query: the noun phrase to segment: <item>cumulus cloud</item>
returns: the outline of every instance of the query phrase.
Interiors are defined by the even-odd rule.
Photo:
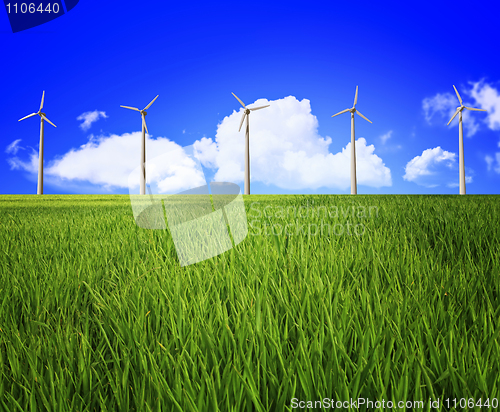
[[[346,190],[350,185],[350,142],[339,152],[334,154],[329,152],[328,148],[332,141],[331,137],[323,137],[319,135],[317,118],[312,114],[309,100],[298,101],[295,97],[291,96],[274,101],[260,99],[254,102],[255,107],[270,104],[268,108],[250,113],[250,138],[251,180],[289,190],[314,189],[324,187]],[[242,182],[244,178],[244,161],[245,139],[244,128],[238,133],[239,126],[243,112],[242,107],[238,112],[234,111],[231,115],[225,117],[218,126],[215,139],[205,138],[195,142],[194,146],[200,154],[200,159],[205,166],[216,168],[215,181]],[[375,147],[367,144],[365,138],[359,138],[356,142],[357,174],[358,184],[374,187],[392,186],[390,169],[386,167],[381,158],[374,154]],[[349,141],[349,136],[337,137]]]
[[[56,159],[47,163],[44,169],[44,175],[63,182],[84,182],[103,187],[111,192],[115,188],[129,188],[129,176],[139,164],[140,158],[141,131],[120,135],[103,136],[97,137],[91,135],[88,142]],[[162,163],[150,163],[147,167],[147,181],[155,182],[161,193],[181,191],[206,184],[202,171],[196,168],[195,162],[186,154],[180,146],[166,138],[159,137],[155,140],[148,137],[146,144],[146,156],[147,163],[158,155],[166,153],[162,159]],[[37,174],[38,155],[34,150],[28,163],[17,158],[8,159],[11,169],[18,169]],[[138,175],[132,189],[140,187]]]
[[[20,143],[22,139],[17,139],[7,146],[5,151],[6,153],[16,155],[19,149],[25,150],[23,147],[19,146],[19,142]]]
[[[457,181],[459,177],[458,172],[457,156],[455,153],[446,151],[439,147],[424,150],[421,155],[415,157],[406,164],[405,171],[404,180],[412,182],[422,186],[430,188],[437,187],[441,185],[446,185],[449,187],[454,187],[458,185]],[[472,170],[466,169],[466,183],[471,183],[473,174]]]
[[[449,93],[437,94],[433,97],[423,99],[422,104],[426,121],[431,125],[438,124],[446,125],[460,105],[456,94]],[[465,137],[472,137],[479,129],[479,125],[474,117],[469,110],[463,109],[462,115],[464,130]],[[468,102],[464,99],[467,95],[467,91],[459,91],[465,106],[481,108],[476,106],[472,103]],[[458,126],[458,114],[454,120],[450,123],[449,127],[454,127]]]
[[[85,131],[89,129],[93,123],[99,120],[99,118],[108,118],[108,117],[104,111],[101,111],[95,110],[93,111],[85,112],[78,116],[76,120],[83,121],[80,125],[79,125],[82,130]]]

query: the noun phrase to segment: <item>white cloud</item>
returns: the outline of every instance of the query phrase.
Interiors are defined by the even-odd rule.
[[[16,156],[6,159],[9,165],[11,170],[22,170],[26,171],[30,173],[38,173],[38,154],[33,148],[32,151],[29,156],[30,156],[30,161],[24,161]]]
[[[448,93],[438,94],[431,98],[423,98],[422,105],[426,121],[430,124],[441,124],[446,125],[460,105],[456,94]],[[464,129],[465,137],[471,137],[478,131],[479,127],[475,117],[471,116],[471,112],[465,109],[462,112],[462,118]],[[469,103],[464,100],[468,92],[458,90],[466,107],[475,107],[474,105]],[[458,114],[453,120],[448,127],[454,127],[458,126]],[[436,117],[435,121],[432,119]]]
[[[198,158],[203,165],[210,168],[216,168],[217,147],[214,143],[212,139],[204,137],[199,141],[197,140],[194,145],[196,152]]]
[[[390,131],[381,136],[380,137],[381,143],[385,145],[386,141],[391,138],[393,132],[391,129]]]
[[[433,117],[437,114],[442,118],[448,117],[448,121],[455,111],[459,104],[456,96],[449,93],[445,93],[443,94],[437,93],[434,97],[430,98],[423,98],[422,105],[426,121],[431,124]]]
[[[323,137],[318,134],[318,122],[316,116],[312,115],[309,99],[298,101],[295,97],[291,96],[274,101],[260,99],[254,102],[255,106],[270,104],[270,107],[250,113],[250,138],[251,180],[291,190],[327,188],[347,189],[350,185],[350,142],[339,153],[331,154],[328,149],[332,140],[330,136]],[[202,153],[200,160],[206,167],[217,167],[215,181],[243,182],[244,176],[244,147],[245,139],[244,128],[238,133],[239,126],[243,112],[241,109],[225,117],[218,126],[215,140],[204,138],[194,143],[197,151]],[[374,187],[392,186],[390,169],[386,167],[381,158],[374,154],[375,147],[367,144],[363,137],[356,140],[357,176],[358,184]],[[349,136],[340,136],[337,138],[349,141]]]
[[[421,155],[415,157],[406,164],[405,171],[404,180],[412,182],[422,186],[431,188],[443,185],[450,187],[455,187],[459,178],[458,171],[457,156],[455,153],[446,151],[439,147],[424,150]],[[472,177],[474,172],[466,167],[466,183],[472,183]]]
[[[44,176],[55,178],[53,181],[73,183],[84,182],[103,187],[110,191],[114,188],[128,188],[128,180],[129,176],[139,164],[140,152],[141,132],[136,132],[117,135],[95,137],[91,135],[88,142],[76,149],[72,149],[61,157],[45,163]],[[155,140],[148,137],[146,144],[146,160],[148,161],[163,153],[167,153],[163,158],[164,162],[147,168],[147,181],[155,181],[161,193],[184,190],[206,184],[202,171],[196,169],[195,164],[192,159],[188,158],[180,146],[166,138],[159,137]],[[12,169],[18,169],[27,171],[31,173],[37,173],[38,167],[38,155],[34,150],[28,163],[16,158],[7,159]],[[139,186],[139,178],[135,186]]]
[[[455,161],[456,155],[455,153],[444,151],[439,146],[433,149],[428,149],[424,150],[421,156],[417,156],[406,164],[404,179],[410,181],[414,181],[421,176],[426,176],[435,174],[435,171],[430,170],[433,165],[440,164],[445,164],[450,169]]]
[[[490,171],[492,170],[497,173],[500,174],[500,152],[496,152],[494,158],[491,156],[487,155],[485,156],[485,160],[487,164],[487,170]]]
[[[393,130],[391,130],[386,133],[380,136],[379,138],[382,144],[381,145],[379,149],[379,153],[394,153],[402,149],[402,145],[398,144],[388,144],[388,140],[392,138]]]
[[[488,110],[487,116],[484,121],[491,130],[500,130],[500,92],[494,87],[482,80],[475,82],[468,82],[472,85],[472,89],[467,93],[476,100],[476,107]],[[488,171],[494,170],[493,171],[500,174],[500,152],[496,152],[485,156]],[[500,147],[500,140],[498,143],[498,147]]]
[[[20,143],[22,139],[16,139],[18,140],[14,140],[11,144],[10,143],[7,147],[5,151],[6,153],[16,155],[19,149],[25,150],[23,147],[19,146],[19,142]]]
[[[76,179],[88,181],[96,185],[124,188],[128,187],[128,178],[131,172],[138,166],[140,153],[141,132],[134,132],[121,135],[112,135],[108,137],[91,138],[89,142],[76,150],[72,150],[56,161],[47,169],[47,173],[65,179],[72,180]],[[164,162],[147,169],[147,180],[156,182],[161,192],[182,190],[206,184],[202,173],[195,169],[194,163],[188,158],[179,145],[169,139],[160,137],[154,140],[148,136],[146,140],[146,163],[160,154],[168,153],[163,157]],[[137,188],[139,183],[137,179]]]
[[[482,80],[478,82],[468,82],[474,87],[467,93],[475,99],[476,103],[475,107],[485,109],[488,111],[486,121],[491,130],[500,130],[500,92]],[[486,112],[481,115],[485,116]]]
[[[487,155],[485,156],[485,160],[487,164],[487,169],[489,172],[492,168],[492,165],[494,161],[494,160],[491,156]]]
[[[89,112],[85,112],[78,116],[76,120],[83,121],[80,125],[79,125],[81,129],[85,131],[89,129],[91,127],[92,123],[96,122],[100,118],[108,118],[108,117],[104,111],[101,111],[96,110]]]

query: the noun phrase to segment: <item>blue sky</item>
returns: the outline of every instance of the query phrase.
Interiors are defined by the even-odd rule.
[[[350,115],[330,116],[352,106],[356,85],[360,86],[357,107],[373,124],[356,115],[358,194],[458,194],[458,119],[446,126],[458,104],[452,85],[456,86],[466,105],[488,110],[465,113],[464,123],[467,194],[500,194],[500,84],[498,48],[500,37],[496,14],[485,1],[461,9],[454,4],[357,2],[159,2],[102,2],[82,0],[67,14],[38,27],[12,34],[6,11],[0,13],[0,36],[3,84],[0,102],[1,194],[36,194],[40,118],[17,120],[38,110],[43,89],[45,93],[44,111],[57,128],[45,124],[44,163],[44,194],[128,194],[128,176],[139,166],[141,115],[119,107],[125,105],[143,108],[158,94],[146,117],[149,133],[146,150],[148,160],[176,148],[194,145],[209,179],[243,184],[244,158],[244,131],[237,133],[242,109],[232,91],[248,105],[270,104],[270,108],[252,112],[250,124],[252,194],[324,193],[349,194]],[[179,169],[179,156],[170,156],[171,162],[156,174],[165,188],[173,191],[198,185],[200,178],[187,167]]]

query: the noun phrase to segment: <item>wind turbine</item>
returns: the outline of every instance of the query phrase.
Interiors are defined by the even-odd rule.
[[[140,194],[145,195],[146,178],[145,161],[146,163],[145,146],[145,140],[146,142],[145,134],[147,133],[149,134],[145,121],[145,117],[147,114],[146,110],[149,109],[154,102],[159,96],[158,94],[143,110],[139,110],[138,108],[120,105],[120,107],[126,108],[128,109],[137,111],[141,113],[142,121],[142,133],[140,167]]]
[[[39,115],[41,119],[40,132],[39,157],[38,179],[37,194],[39,195],[43,194],[43,156],[44,134],[44,121],[46,121],[55,127],[58,127],[50,121],[42,111],[44,100],[44,90],[42,96],[40,107],[38,112],[28,115],[18,120],[20,121],[36,115]]]
[[[244,111],[240,124],[239,131],[240,131],[246,116],[247,121],[246,124],[246,133],[245,156],[245,170],[244,191],[244,195],[250,195],[250,166],[249,143],[249,116],[250,112],[271,106],[267,105],[249,109],[245,105],[234,93],[232,93],[234,97],[238,100],[245,110]]]
[[[483,109],[472,108],[464,106],[461,98],[455,86],[453,85],[461,106],[457,107],[457,109],[455,113],[447,124],[448,126],[458,113],[459,115],[459,177],[460,195],[466,195],[465,180],[464,155],[463,133],[462,112],[464,108],[468,110],[477,111],[488,111]]]
[[[356,90],[354,102],[353,107],[349,109],[346,109],[338,113],[333,115],[332,117],[342,114],[346,112],[351,112],[351,174],[351,194],[357,194],[356,168],[355,142],[355,132],[354,117],[354,113],[356,113],[363,118],[369,122],[372,123],[372,122],[359,112],[355,107],[357,103],[358,91],[358,86],[356,86]]]

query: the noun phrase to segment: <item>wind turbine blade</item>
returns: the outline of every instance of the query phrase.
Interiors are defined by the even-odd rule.
[[[356,86],[356,91],[355,95],[354,104],[353,106],[354,108],[357,103],[358,91],[358,86]]]
[[[484,109],[471,108],[467,107],[465,107],[466,109],[476,111],[488,111]]]
[[[462,100],[455,86],[453,85],[454,88],[458,98],[461,105],[463,104],[462,101]]]
[[[41,117],[49,123],[55,127],[58,127],[50,121],[46,116],[42,115]]]
[[[146,117],[142,116],[142,122],[145,128],[147,134],[149,134],[145,120],[145,118]]]
[[[337,113],[330,117],[334,117],[336,116],[344,113],[349,111],[351,109],[346,109],[342,111]]]
[[[246,110],[243,114],[240,124],[239,129],[240,132],[241,130],[241,128],[244,121],[246,114]]]
[[[145,110],[147,110],[154,102],[159,96],[158,94],[144,109]]]
[[[266,107],[268,107],[271,105],[265,105],[267,106],[263,106],[249,109],[252,111],[258,110]]]
[[[140,112],[141,111],[137,108],[126,106],[120,105],[120,107],[121,107],[133,110],[138,111]]]
[[[18,120],[19,121],[26,119],[33,116],[37,115],[39,113],[33,113],[31,114],[26,116]]]
[[[45,93],[43,90],[42,97],[39,111],[41,111],[43,107],[44,99],[44,93]]]
[[[233,93],[232,93],[234,97],[238,100],[243,107],[246,108],[245,104]]]
[[[448,126],[451,122],[459,112],[460,110],[457,109],[457,110],[453,116],[447,124]]]
[[[356,109],[356,113],[369,122],[372,123],[372,122],[363,115],[357,110]]]

